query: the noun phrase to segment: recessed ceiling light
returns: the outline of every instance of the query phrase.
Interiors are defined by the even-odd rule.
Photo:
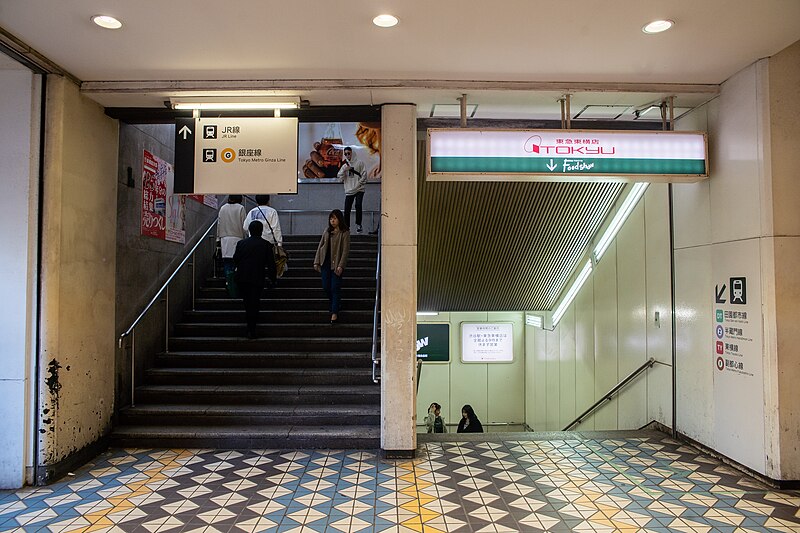
[[[108,29],[118,29],[122,27],[122,22],[115,18],[111,16],[105,15],[96,15],[91,18],[92,22],[101,27]]]
[[[388,28],[397,25],[399,21],[397,17],[389,14],[382,14],[377,16],[373,20],[373,22],[376,26]]]
[[[674,25],[674,21],[670,20],[655,20],[645,25],[642,29],[643,33],[652,34],[663,32],[669,29]]]

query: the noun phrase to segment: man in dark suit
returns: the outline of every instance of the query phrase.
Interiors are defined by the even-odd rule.
[[[233,259],[236,267],[235,278],[244,303],[247,326],[247,334],[250,339],[257,338],[256,326],[258,321],[261,295],[265,284],[265,275],[274,283],[276,279],[276,268],[273,251],[273,244],[261,238],[263,230],[263,224],[257,220],[250,223],[248,229],[251,237],[241,240],[237,243]]]

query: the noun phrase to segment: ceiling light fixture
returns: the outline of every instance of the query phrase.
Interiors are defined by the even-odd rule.
[[[291,97],[269,98],[261,97],[257,98],[227,97],[197,97],[195,98],[171,98],[170,103],[172,108],[178,110],[260,110],[293,109],[299,108],[300,104],[300,97]]]
[[[673,27],[674,21],[666,19],[662,20],[656,20],[649,23],[642,27],[642,31],[647,34],[653,34],[663,32]]]
[[[114,17],[107,15],[96,15],[91,17],[91,21],[95,24],[103,28],[108,29],[118,29],[122,27],[122,22]]]
[[[601,258],[610,245],[616,235],[645,192],[649,184],[644,182],[638,182],[633,184],[623,202],[604,233],[600,238],[593,251],[595,262],[599,262]]]
[[[591,261],[587,261],[578,275],[570,288],[553,312],[552,319],[553,328],[555,328],[580,290],[592,271],[592,265]]]
[[[373,24],[380,27],[387,28],[397,25],[399,21],[397,17],[389,14],[382,14],[377,16],[373,20]]]

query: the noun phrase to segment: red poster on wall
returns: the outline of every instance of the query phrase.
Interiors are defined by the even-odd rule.
[[[167,174],[165,165],[159,165],[159,160],[148,151],[144,151],[143,165],[141,235],[165,239],[166,233],[166,199],[167,187],[166,180]]]
[[[143,154],[142,205],[141,234],[174,242],[185,243],[185,196],[172,194],[174,178],[173,166],[165,161],[145,150]]]

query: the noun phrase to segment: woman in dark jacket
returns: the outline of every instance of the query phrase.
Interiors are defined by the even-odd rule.
[[[472,407],[467,404],[462,407],[462,418],[459,423],[457,433],[483,433],[483,428]]]

